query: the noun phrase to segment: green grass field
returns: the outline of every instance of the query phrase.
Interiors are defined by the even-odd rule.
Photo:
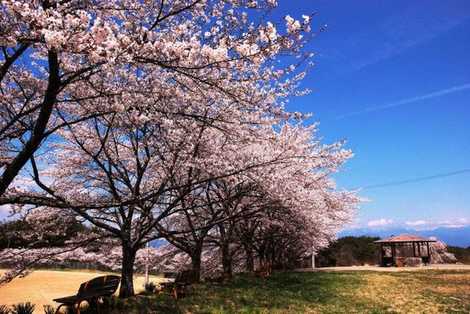
[[[375,272],[352,272],[278,273],[267,279],[262,279],[245,276],[238,277],[231,283],[220,285],[210,285],[202,284],[194,287],[192,293],[187,297],[178,301],[173,312],[188,313],[470,313],[470,271],[416,271],[412,272],[381,273]],[[146,300],[147,304],[171,304],[161,296],[154,300]]]
[[[448,270],[423,270],[421,271],[386,272],[361,271],[335,272],[277,273],[266,279],[257,278],[247,275],[237,276],[232,282],[224,284],[211,283],[194,285],[186,297],[176,301],[166,294],[154,295],[141,295],[125,300],[114,299],[115,304],[113,314],[120,313],[136,314],[155,313],[319,313],[470,313],[470,271]],[[50,290],[53,279],[53,274],[49,274],[49,288],[44,290]],[[19,280],[16,284],[27,283],[27,277]],[[62,271],[61,276],[65,274],[68,278],[73,275]],[[24,290],[22,301],[28,299]],[[31,283],[27,287],[35,291],[36,287],[30,287]],[[0,300],[4,291],[0,289]],[[44,281],[40,286],[44,288]]]

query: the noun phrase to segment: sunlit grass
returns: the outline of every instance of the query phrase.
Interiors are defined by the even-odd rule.
[[[125,300],[114,299],[116,306],[111,314],[124,313],[132,314],[159,313],[210,313],[217,314],[240,313],[272,313],[276,314],[287,313],[470,313],[470,271],[444,270],[428,270],[408,272],[378,272],[366,271],[344,272],[275,273],[272,277],[265,279],[258,278],[248,275],[236,276],[233,281],[223,284],[210,283],[193,285],[186,297],[175,301],[167,294],[153,295],[141,295]]]
[[[380,273],[372,272],[314,273],[279,273],[268,279],[262,279],[245,276],[238,277],[231,283],[217,286],[211,285],[199,285],[194,287],[191,295],[179,301],[177,306],[182,313],[347,313],[432,313],[455,312],[466,313],[470,312],[470,272],[444,271],[426,271],[424,272]]]

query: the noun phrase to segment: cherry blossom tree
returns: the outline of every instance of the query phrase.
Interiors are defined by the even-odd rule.
[[[333,228],[346,221],[355,200],[351,194],[334,192],[328,175],[350,156],[350,152],[342,150],[339,145],[322,145],[312,140],[314,128],[285,125],[278,133],[270,126],[254,129],[237,127],[238,134],[257,132],[255,137],[228,137],[217,129],[190,120],[176,128],[162,128],[162,123],[156,126],[149,124],[142,128],[135,128],[137,116],[125,113],[126,118],[116,115],[89,119],[60,132],[64,141],[56,144],[57,157],[47,174],[55,179],[52,184],[46,185],[38,174],[33,177],[44,192],[20,195],[15,199],[16,203],[54,206],[72,212],[101,230],[103,236],[119,240],[122,254],[122,297],[133,293],[133,275],[136,253],[148,241],[163,237],[190,256],[195,269],[199,271],[204,242],[208,235],[220,248],[224,272],[230,277],[234,251],[229,247],[233,244],[238,245],[234,236],[237,224],[255,214],[252,218],[260,222],[252,247],[257,248],[258,256],[261,260],[275,260],[277,250],[271,246],[283,237],[300,242],[303,250],[325,244],[337,229]],[[289,238],[278,230],[292,234]],[[289,225],[286,221],[295,222]]]
[[[230,195],[226,194],[222,195],[218,186],[225,179],[219,179],[215,180],[209,180],[205,185],[200,187],[184,197],[182,197],[179,203],[180,209],[176,214],[169,217],[169,219],[158,225],[158,230],[167,241],[180,250],[186,253],[191,259],[193,273],[196,280],[199,280],[202,268],[203,252],[209,249],[209,242],[214,242],[213,237],[214,228],[222,224],[226,224],[237,220],[248,212],[238,211],[228,212],[223,210],[228,206],[223,204],[235,202],[244,194],[248,194],[248,190],[239,190]]]
[[[300,54],[303,43],[301,34],[309,30],[308,19],[302,24],[287,18],[284,35],[270,22],[254,24],[247,10],[269,10],[276,4],[272,1],[246,2],[188,0],[144,2],[118,0],[94,1],[29,1],[7,0],[1,3],[0,43],[3,53],[1,69],[2,99],[1,166],[0,195],[4,196],[2,203],[24,203],[70,209],[94,225],[120,237],[127,249],[123,250],[123,271],[122,296],[133,294],[130,272],[135,253],[150,231],[151,224],[138,224],[144,231],[133,244],[128,241],[135,221],[131,221],[136,207],[146,214],[167,191],[165,177],[161,169],[171,172],[174,168],[159,168],[160,180],[149,183],[143,174],[151,162],[148,154],[167,154],[165,143],[154,139],[148,141],[146,128],[151,124],[169,133],[178,132],[178,118],[204,124],[220,123],[215,127],[226,131],[224,125],[257,124],[267,117],[281,118],[285,115],[275,98],[287,96],[303,75],[293,76],[298,63],[283,69],[274,67],[277,55],[291,53]],[[44,193],[23,194],[24,186],[14,180],[28,162],[36,184]],[[45,172],[41,168],[55,158],[53,177],[59,177],[52,186],[40,178]],[[110,129],[123,123],[121,119],[129,119],[138,129],[131,136]],[[108,213],[109,208],[121,210],[119,218],[110,220],[103,212]],[[63,187],[82,182],[82,189],[66,192]],[[35,154],[41,146],[42,159],[38,163]],[[153,190],[140,191],[142,181]],[[170,139],[171,145],[183,145],[176,139]],[[85,136],[90,128],[95,136]],[[51,139],[55,133],[64,139]],[[194,145],[190,145],[183,150],[190,151]],[[135,163],[129,166],[131,155]],[[73,150],[79,147],[81,155]],[[123,154],[127,163],[120,160]],[[88,184],[86,179],[96,179]],[[65,146],[73,142],[73,148]],[[131,146],[143,142],[142,146]]]
[[[230,279],[232,275],[233,258],[240,248],[240,243],[237,237],[237,227],[240,223],[248,221],[265,208],[267,200],[264,196],[262,191],[257,190],[256,183],[250,180],[236,182],[232,177],[227,180],[219,180],[215,185],[214,194],[221,200],[213,206],[219,209],[221,218],[210,233],[208,238],[209,246],[215,246],[220,252],[222,271],[224,279]]]
[[[55,179],[54,184],[44,189],[49,193],[48,200],[67,208],[72,208],[76,214],[111,237],[119,240],[122,253],[121,281],[120,296],[126,297],[133,294],[133,280],[134,264],[137,251],[150,241],[162,237],[156,227],[160,221],[180,210],[177,206],[181,198],[197,187],[197,182],[175,186],[176,177],[191,172],[198,161],[194,154],[204,144],[201,139],[205,125],[200,126],[191,119],[184,128],[166,127],[164,119],[159,124],[145,123],[142,127],[136,128],[140,117],[130,113],[124,113],[125,118],[115,115],[91,119],[81,124],[77,124],[60,133],[67,142],[55,144],[59,154],[54,170],[49,170]],[[199,127],[202,132],[194,132]],[[71,186],[75,189],[65,188]]]
[[[254,239],[258,238],[258,255],[262,260],[271,259],[271,263],[282,259],[274,255],[294,247],[298,255],[307,252],[311,252],[327,245],[339,230],[341,226],[350,219],[358,200],[354,193],[347,191],[338,191],[331,177],[347,159],[351,157],[351,152],[341,148],[341,142],[326,146],[315,140],[316,125],[305,128],[301,127],[293,127],[286,125],[280,132],[279,145],[286,145],[296,152],[296,158],[284,167],[276,167],[272,178],[276,181],[264,180],[266,192],[273,201],[273,209],[256,218],[261,220],[261,223],[251,225],[257,228],[259,233],[255,229]]]
[[[236,229],[247,220],[257,228],[249,245],[257,251],[259,260],[273,262],[280,253],[272,245],[281,243],[280,239],[295,240],[304,251],[315,246],[325,245],[337,229],[333,228],[346,221],[355,200],[351,194],[333,192],[328,175],[350,156],[349,152],[341,149],[339,145],[322,145],[312,140],[314,128],[286,125],[278,133],[269,126],[252,130],[257,137],[228,137],[214,128],[195,122],[190,126],[187,120],[180,129],[171,128],[171,136],[160,126],[148,125],[141,129],[135,127],[137,117],[126,113],[126,118],[102,117],[87,120],[60,132],[65,142],[56,143],[57,157],[54,168],[47,173],[55,179],[49,186],[43,183],[38,174],[34,178],[44,191],[17,196],[16,203],[54,206],[72,212],[101,230],[103,236],[119,240],[122,254],[122,297],[133,293],[132,279],[136,253],[148,241],[163,237],[190,256],[195,270],[200,271],[202,253],[207,235],[220,248],[224,273],[230,278],[232,266],[233,245],[248,244],[235,238]]]
[[[248,132],[251,126],[237,127],[229,136],[215,128],[186,117],[180,121],[161,119],[159,124],[145,123],[139,128],[140,116],[131,111],[87,119],[58,131],[63,139],[54,144],[55,158],[48,160],[47,174],[39,175],[39,171],[33,162],[33,178],[42,191],[29,191],[15,195],[13,201],[19,204],[56,207],[71,212],[101,231],[102,236],[118,240],[121,246],[122,258],[120,295],[124,297],[133,294],[133,273],[136,254],[147,242],[165,236],[170,240],[170,236],[187,233],[185,227],[164,232],[163,227],[169,220],[180,223],[177,218],[185,215],[187,219],[201,219],[201,212],[196,210],[207,207],[205,203],[186,202],[189,197],[193,197],[211,181],[243,172],[247,169],[261,166],[269,160],[266,155],[263,160],[251,157],[252,161],[237,158],[240,138],[231,136],[233,132]],[[212,227],[213,223],[204,226],[192,227],[191,231],[199,233]],[[45,177],[52,178],[50,183],[41,181]],[[251,139],[245,136],[244,141]]]
[[[32,205],[45,212],[53,208],[76,217],[97,229],[99,238],[112,240],[115,246],[120,246],[121,282],[120,297],[134,295],[133,276],[136,257],[147,242],[163,237],[191,256],[195,269],[199,268],[207,235],[220,247],[226,272],[231,273],[232,244],[254,247],[266,239],[280,236],[278,230],[299,231],[295,246],[304,249],[323,246],[342,223],[347,221],[356,201],[353,193],[337,191],[330,177],[351,154],[338,144],[321,145],[315,136],[315,128],[289,124],[298,114],[286,112],[283,107],[285,98],[303,93],[297,86],[304,76],[310,55],[303,48],[310,31],[310,16],[303,16],[301,22],[287,16],[283,27],[263,19],[275,5],[275,1],[184,0],[158,1],[100,0],[96,1],[62,0],[26,1],[6,0],[1,3],[0,39],[3,55],[1,60],[0,204],[16,204],[27,210]],[[257,242],[249,245],[235,237],[243,218],[248,221]],[[282,225],[290,216],[303,226]],[[21,183],[25,176],[31,177],[32,187]],[[258,250],[259,257],[264,259],[266,254]],[[48,258],[59,252],[44,253]]]
[[[210,181],[208,185],[197,190],[197,195],[187,194],[188,199],[181,197],[183,210],[177,215],[169,217],[172,223],[159,230],[170,242],[190,256],[193,261],[193,268],[199,273],[201,266],[201,256],[203,251],[214,244],[220,252],[222,268],[226,277],[230,278],[232,271],[232,258],[243,247],[245,251],[250,270],[254,268],[253,253],[257,250],[259,260],[267,260],[269,251],[269,262],[280,260],[286,251],[278,248],[290,248],[297,253],[296,257],[324,246],[332,239],[340,226],[349,220],[357,200],[354,194],[349,192],[336,191],[329,175],[338,169],[351,155],[349,151],[342,149],[340,144],[324,145],[314,140],[316,131],[315,126],[305,128],[300,125],[293,126],[286,124],[279,132],[269,129],[258,129],[258,140],[252,140],[247,144],[238,146],[237,151],[226,157],[230,161],[230,165],[247,164],[250,159],[257,166],[229,176]]]
[[[219,245],[225,277],[231,276],[232,257],[243,247],[249,271],[254,269],[253,254],[256,250],[259,261],[272,263],[282,262],[287,256],[298,257],[327,245],[342,225],[349,220],[358,200],[354,193],[336,190],[330,174],[338,169],[351,155],[349,151],[342,149],[340,144],[324,145],[315,140],[316,126],[306,128],[299,125],[293,126],[287,124],[275,135],[274,140],[263,143],[254,150],[270,156],[276,156],[276,162],[268,164],[260,168],[254,168],[248,176],[251,180],[248,194],[239,194],[238,198],[222,197],[225,201],[219,203],[224,213],[237,219],[222,220],[210,235],[211,241]],[[238,187],[232,177],[231,186],[220,185],[218,192],[223,194]],[[243,214],[237,216],[238,211]]]

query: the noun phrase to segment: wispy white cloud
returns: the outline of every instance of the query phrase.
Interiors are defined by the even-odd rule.
[[[449,220],[445,220],[438,222],[438,225],[443,227],[454,228],[458,228],[470,225],[470,219],[466,218],[459,218],[457,219]]]
[[[352,60],[351,64],[342,65],[352,71],[357,71],[366,67],[399,55],[412,48],[427,42],[434,40],[443,34],[468,21],[470,17],[470,12],[466,9],[466,5],[461,6],[457,5],[450,6],[444,2],[433,2],[434,11],[423,10],[423,4],[419,1],[410,3],[399,10],[390,14],[386,18],[359,32],[354,33],[337,46],[338,54],[343,55],[345,50],[350,54],[343,56],[343,60]],[[376,38],[382,39],[378,42]]]
[[[432,230],[439,228],[460,228],[470,226],[470,218],[460,217],[461,218],[441,219],[425,219],[407,220],[405,221],[388,218],[381,218],[373,220],[359,222],[361,221],[357,220],[353,223],[345,227],[345,230],[349,230],[365,228],[376,229],[385,229],[383,230],[398,228],[404,228],[417,231]]]
[[[336,120],[343,119],[349,117],[366,113],[384,110],[395,107],[413,103],[446,95],[465,90],[470,89],[470,83],[461,85],[455,86],[449,88],[436,91],[426,94],[404,99],[394,102],[388,104],[382,105],[369,106],[361,110],[356,111],[337,116]]]
[[[354,229],[359,228],[363,226],[360,218],[358,217],[354,217],[352,221],[344,226],[344,229]]]
[[[380,227],[387,226],[393,224],[394,221],[392,219],[388,219],[382,218],[381,219],[368,221],[367,226],[370,227]]]
[[[467,226],[470,226],[470,219],[466,218],[455,218],[457,219],[435,220],[423,220],[405,221],[405,225],[411,228],[419,230],[430,230],[435,229],[440,227],[449,228],[459,228]]]
[[[428,224],[428,222],[424,220],[417,220],[415,221],[407,221],[404,223],[408,226],[415,227],[419,226],[423,226],[427,224]]]

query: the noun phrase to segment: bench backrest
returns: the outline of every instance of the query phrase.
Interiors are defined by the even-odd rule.
[[[170,278],[175,279],[178,274],[177,272],[163,272],[163,277],[166,278]]]
[[[89,295],[98,296],[111,296],[116,291],[120,281],[120,276],[109,275],[107,276],[103,276],[97,277],[89,281],[82,283],[80,287],[77,296],[85,296]]]

